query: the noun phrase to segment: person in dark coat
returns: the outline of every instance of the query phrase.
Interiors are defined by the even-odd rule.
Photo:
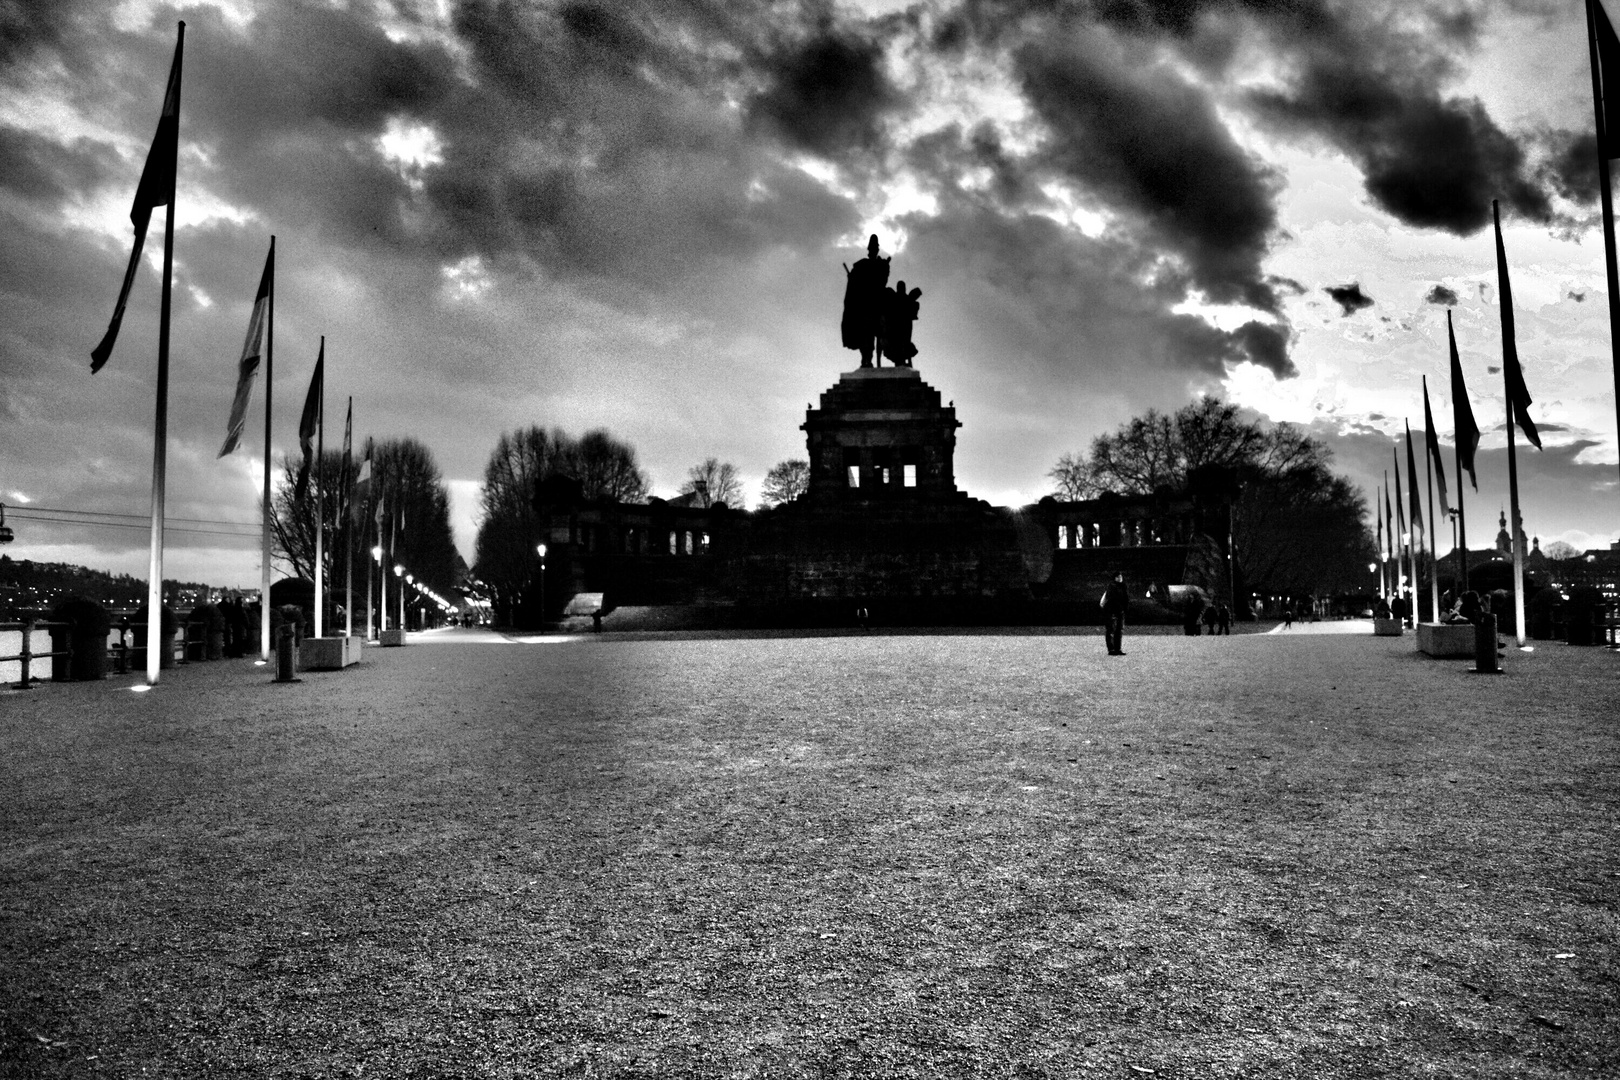
[[[1100,600],[1105,622],[1105,639],[1109,655],[1123,656],[1122,641],[1125,615],[1128,604],[1128,594],[1122,573],[1117,573]]]
[[[1232,612],[1226,603],[1222,602],[1217,607],[1217,634],[1229,636],[1232,620]]]

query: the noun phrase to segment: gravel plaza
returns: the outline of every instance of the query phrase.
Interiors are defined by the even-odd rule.
[[[0,909],[0,1076],[485,1077],[1558,1077],[1620,1074],[1617,931],[1620,657],[1601,648],[1507,648],[1501,677],[1415,654],[1412,638],[1373,638],[1365,624],[1298,624],[1286,631],[1197,638],[1126,631],[1126,657],[1107,658],[1099,631],[557,636],[433,630],[348,668],[278,685],[249,660],[190,664],[139,694],[134,676],[0,693]]]

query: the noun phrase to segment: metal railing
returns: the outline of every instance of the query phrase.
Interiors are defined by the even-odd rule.
[[[32,648],[32,635],[36,629],[71,628],[73,623],[42,620],[29,620],[21,623],[12,622],[0,623],[0,630],[21,631],[21,653],[8,656],[0,656],[0,662],[20,661],[21,671],[20,681],[13,685],[14,689],[25,690],[30,689],[33,683],[41,680],[31,676],[30,666],[33,659],[65,657],[72,661],[71,636],[68,649],[35,653]]]

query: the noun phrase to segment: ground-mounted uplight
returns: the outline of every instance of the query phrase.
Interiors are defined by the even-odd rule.
[[[154,687],[150,684],[143,683],[130,687],[131,692],[145,692],[150,691]]]

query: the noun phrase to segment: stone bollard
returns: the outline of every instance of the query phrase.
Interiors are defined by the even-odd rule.
[[[1486,614],[1475,628],[1475,649],[1476,665],[1472,672],[1488,674],[1501,673],[1497,653],[1497,633],[1495,616]]]
[[[295,660],[296,656],[295,637],[295,627],[285,622],[279,629],[277,645],[277,673],[275,681],[282,682],[298,681],[295,676]]]

